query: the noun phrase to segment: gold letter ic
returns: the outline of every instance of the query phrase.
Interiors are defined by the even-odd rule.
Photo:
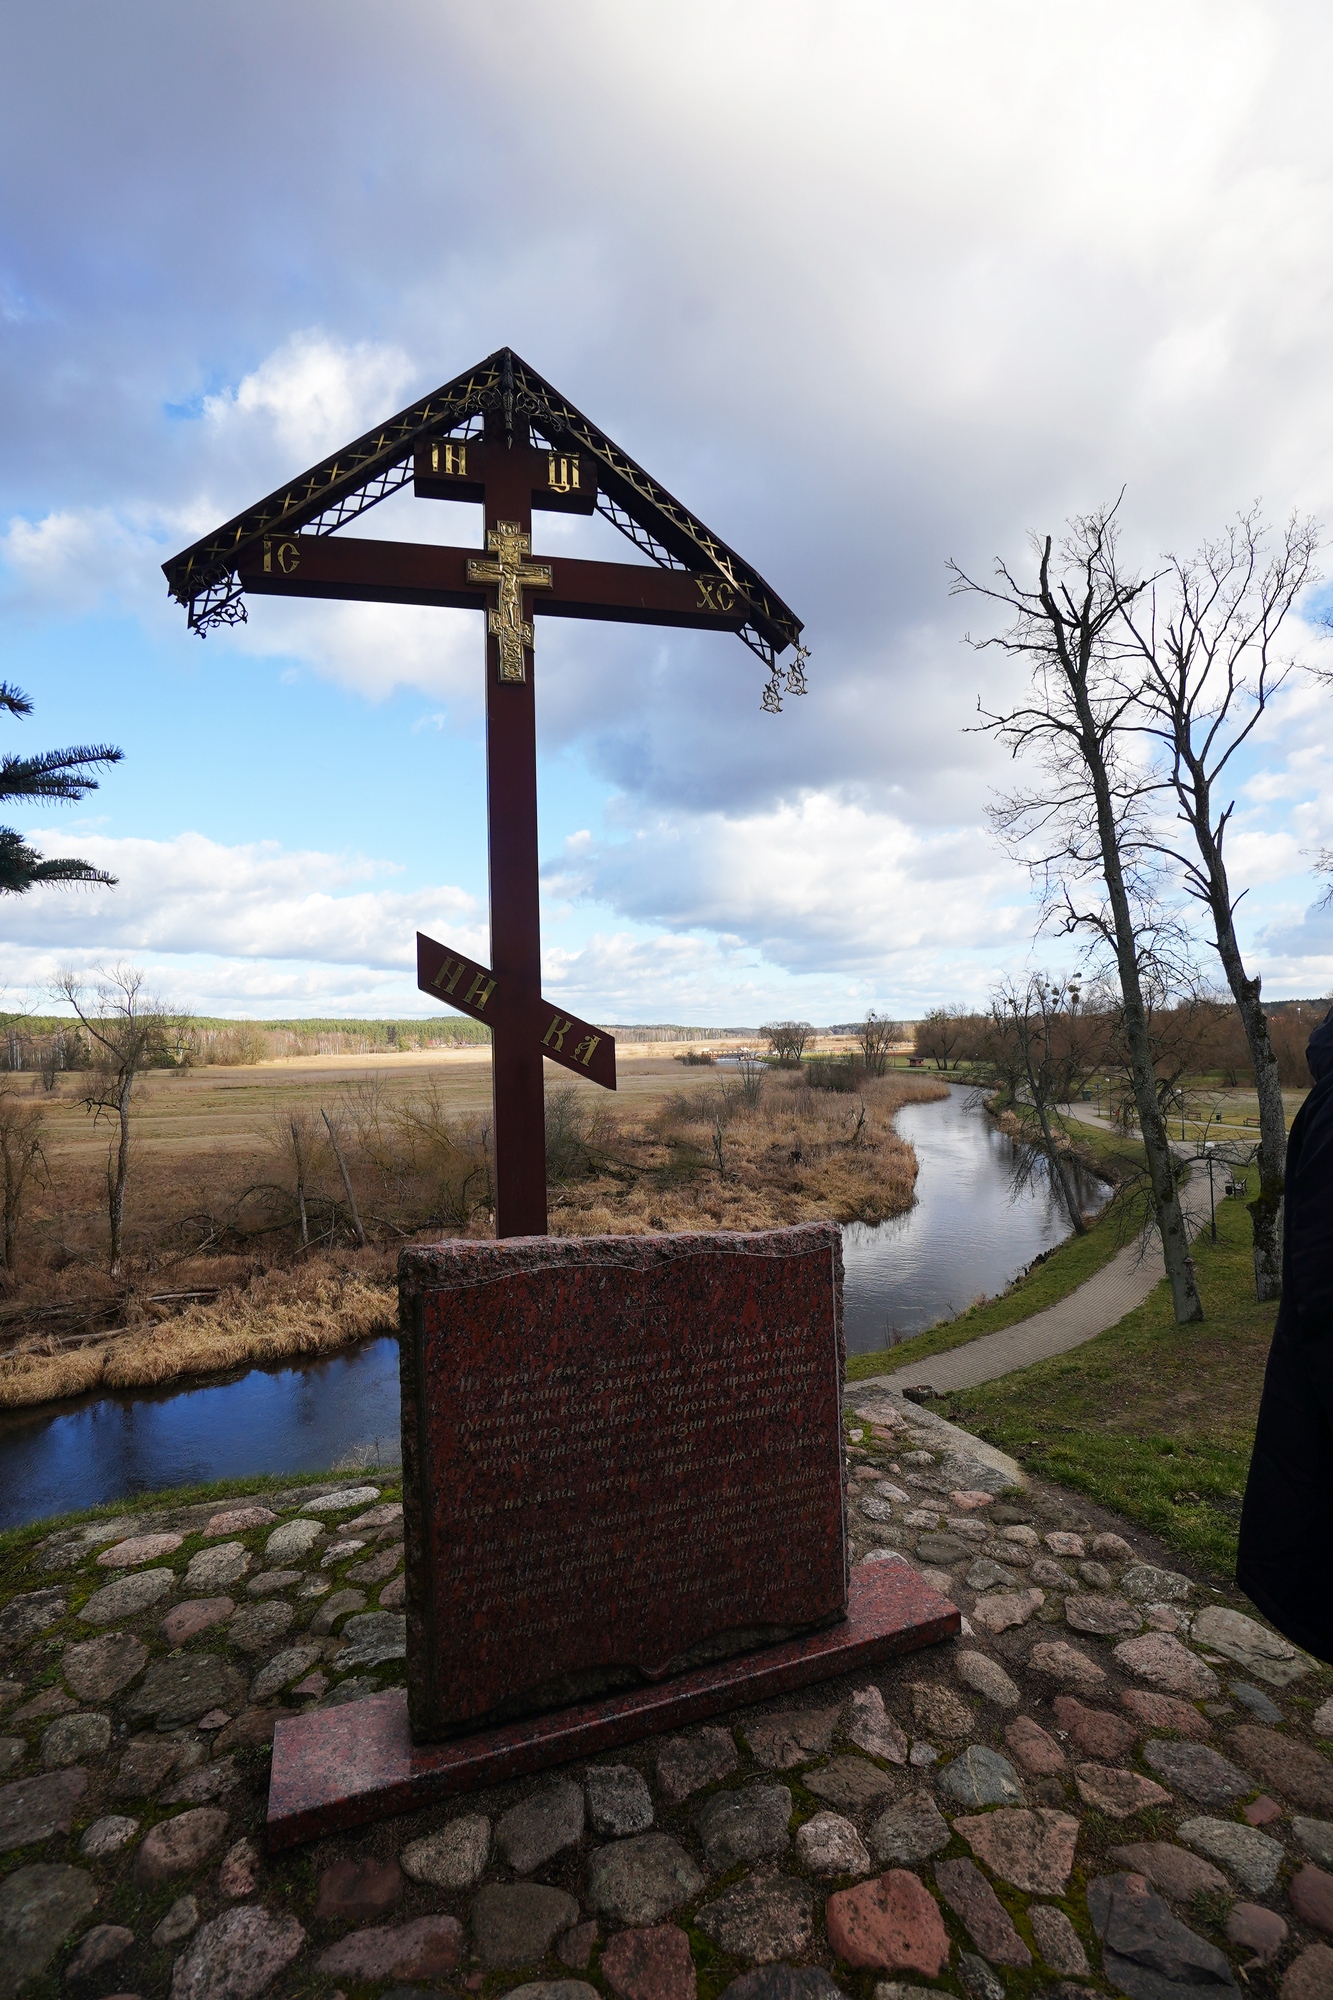
[[[295,543],[291,541],[281,541],[278,546],[276,554],[277,567],[282,574],[289,575],[299,566],[300,553]],[[271,538],[265,537],[263,544],[263,572],[272,573],[275,560]]]

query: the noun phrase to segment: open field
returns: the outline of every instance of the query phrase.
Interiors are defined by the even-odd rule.
[[[437,1082],[449,1110],[460,1115],[486,1114],[490,1107],[491,1071],[489,1046],[451,1050],[415,1050],[379,1055],[304,1056],[235,1067],[211,1067],[147,1071],[135,1085],[135,1142],[141,1154],[180,1162],[216,1152],[255,1150],[267,1144],[273,1120],[300,1110],[332,1109],[349,1090],[372,1086],[390,1103],[408,1098],[428,1079]],[[619,1088],[613,1101],[651,1109],[673,1091],[705,1086],[715,1073],[707,1067],[691,1068],[675,1062],[671,1044],[623,1044],[617,1049]],[[48,1114],[51,1145],[71,1160],[103,1160],[106,1146],[106,1125],[95,1126],[79,1100],[80,1074],[59,1076],[55,1092],[47,1092],[33,1079],[37,1099]],[[572,1086],[599,1104],[608,1094],[570,1077]],[[567,1074],[551,1068],[551,1081]]]

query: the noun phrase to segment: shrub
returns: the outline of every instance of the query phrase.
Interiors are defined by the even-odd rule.
[[[850,1093],[863,1089],[866,1077],[866,1067],[858,1055],[815,1057],[805,1066],[804,1075],[810,1089]]]

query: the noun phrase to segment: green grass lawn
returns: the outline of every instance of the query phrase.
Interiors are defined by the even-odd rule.
[[[893,1371],[1014,1324],[1060,1301],[1103,1267],[1136,1232],[1140,1212],[1136,1205],[1114,1201],[1084,1237],[1069,1237],[1003,1293],[888,1349],[848,1357],[847,1380],[856,1380]],[[1143,1162],[1140,1147],[1092,1128],[1080,1128],[1078,1137],[1102,1161],[1138,1170]]]
[[[1203,1325],[1177,1326],[1165,1280],[1119,1324],[1071,1352],[939,1401],[940,1412],[1014,1455],[1027,1470],[1079,1491],[1143,1524],[1173,1547],[1223,1576],[1234,1570],[1239,1517],[1262,1381],[1277,1308],[1254,1299],[1250,1217],[1243,1201],[1218,1202],[1218,1243],[1213,1245],[1206,1228],[1193,1249],[1206,1315]]]

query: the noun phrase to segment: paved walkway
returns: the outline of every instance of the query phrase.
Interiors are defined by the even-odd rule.
[[[1144,1244],[1137,1240],[1125,1246],[1096,1274],[1057,1304],[1009,1327],[886,1374],[865,1379],[854,1386],[860,1391],[875,1387],[902,1392],[907,1386],[926,1385],[941,1393],[969,1388],[1077,1347],[1113,1325],[1145,1300],[1164,1274],[1159,1235],[1155,1229]],[[1209,1220],[1208,1170],[1201,1164],[1195,1167],[1180,1194],[1191,1237]]]

